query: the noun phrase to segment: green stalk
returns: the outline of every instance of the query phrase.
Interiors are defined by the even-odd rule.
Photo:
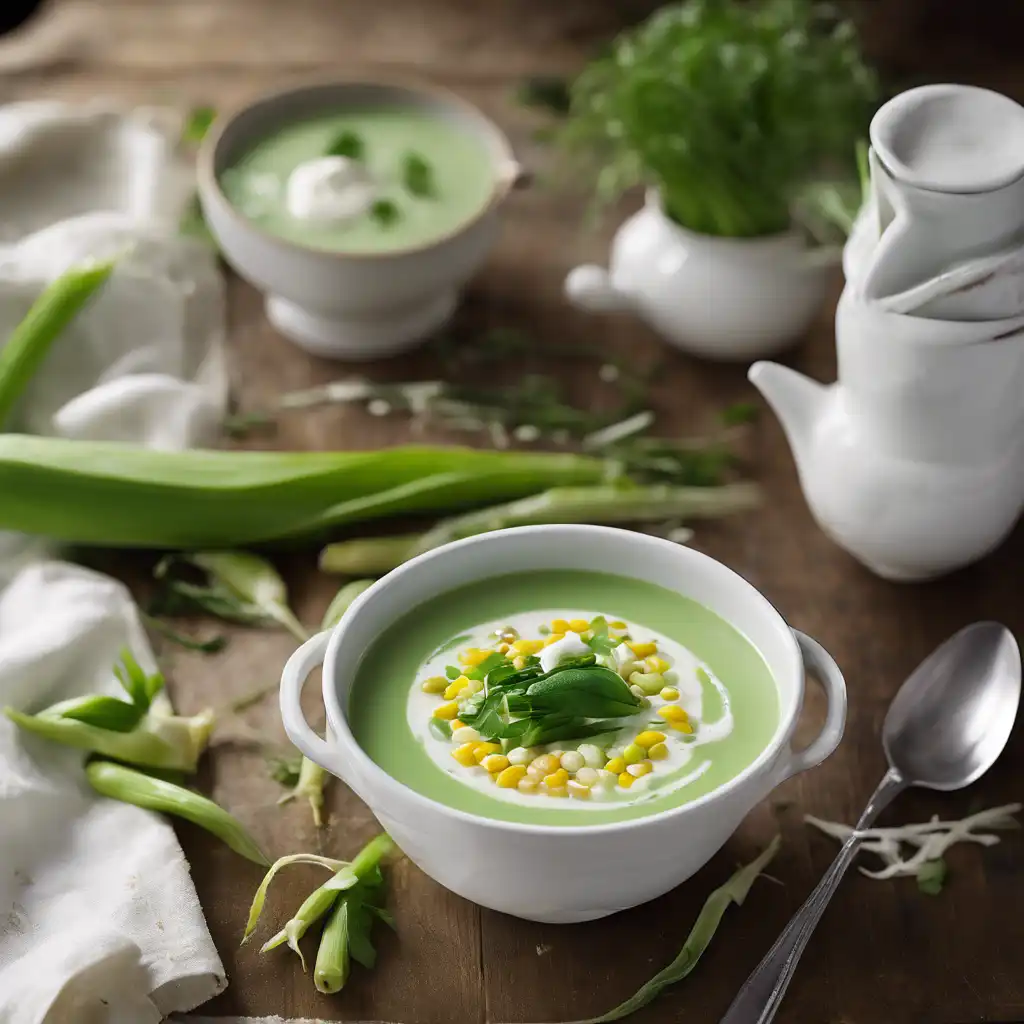
[[[107,280],[114,269],[115,261],[110,260],[72,268],[47,287],[34,303],[0,350],[0,429],[31,380],[44,362],[57,338]]]
[[[93,789],[104,796],[140,807],[185,819],[213,834],[239,855],[266,868],[270,863],[249,833],[237,819],[211,800],[183,787],[107,761],[93,761],[86,766],[86,776]]]
[[[314,969],[314,983],[318,992],[325,994],[336,994],[346,985],[350,970],[349,933],[349,917],[350,903],[342,896],[336,902],[330,913],[319,944]]]
[[[608,486],[553,489],[518,501],[473,512],[443,521],[422,535],[353,540],[330,545],[320,554],[321,570],[346,574],[379,573],[390,570],[411,557],[455,540],[510,527],[529,525],[579,523],[615,524],[673,519],[712,518],[745,511],[757,506],[760,501],[760,490],[753,484],[731,484],[718,487],[622,487]]]
[[[338,624],[353,602],[376,581],[372,579],[357,579],[342,586],[326,610],[321,623],[321,630],[331,629]]]
[[[605,462],[585,456],[446,448],[408,447],[372,452],[303,452],[297,453],[202,451],[166,452],[119,444],[0,434],[0,529],[44,535],[67,544],[197,551],[235,548],[315,536],[335,526],[387,516],[435,513],[528,495],[550,486],[596,483],[605,478]]]

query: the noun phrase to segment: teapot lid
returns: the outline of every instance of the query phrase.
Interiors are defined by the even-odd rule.
[[[1024,107],[1000,93],[978,87],[950,84],[938,84],[911,89],[893,98],[878,110],[870,125],[871,144],[887,171],[898,181],[925,190],[960,194],[989,192],[1009,184],[1024,176]]]

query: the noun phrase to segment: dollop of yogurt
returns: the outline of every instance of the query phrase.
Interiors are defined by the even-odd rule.
[[[373,204],[377,191],[375,184],[364,166],[359,162],[343,156],[324,156],[301,163],[294,168],[286,181],[285,204],[289,214],[295,219],[334,224],[343,224],[365,215]]]
[[[563,659],[592,653],[590,647],[582,641],[576,633],[569,632],[561,639],[545,647],[540,653],[540,667],[545,672],[551,672]]]

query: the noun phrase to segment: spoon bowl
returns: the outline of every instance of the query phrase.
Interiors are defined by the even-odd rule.
[[[1013,635],[1003,626],[994,622],[978,622],[963,629],[942,644],[920,664],[902,685],[891,705],[883,727],[883,746],[890,766],[898,772],[906,784],[942,791],[957,790],[972,783],[988,770],[1004,749],[1012,729],[1021,694],[1021,655]]]

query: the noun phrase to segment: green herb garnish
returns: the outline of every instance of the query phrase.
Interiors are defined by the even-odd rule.
[[[942,891],[948,871],[945,859],[941,858],[925,861],[918,870],[916,876],[918,888],[921,892],[931,895],[937,895]]]
[[[181,138],[186,145],[197,146],[201,143],[209,131],[217,117],[217,110],[211,106],[200,106],[192,109],[187,114],[182,127]]]
[[[432,198],[436,196],[436,184],[432,167],[422,156],[416,153],[409,153],[404,157],[402,176],[404,186],[409,193],[419,198]]]
[[[270,777],[282,786],[292,790],[298,782],[302,759],[301,755],[297,754],[293,756],[282,756],[268,759],[268,769]]]
[[[325,152],[326,156],[341,156],[356,160],[362,160],[365,154],[365,145],[362,137],[352,130],[344,130],[335,137],[328,146]]]
[[[397,205],[393,201],[386,199],[377,199],[371,206],[369,214],[372,219],[383,227],[387,228],[391,226],[400,219],[400,211]]]
[[[438,739],[445,742],[450,742],[452,735],[452,729],[449,722],[432,716],[429,721],[429,731]]]

